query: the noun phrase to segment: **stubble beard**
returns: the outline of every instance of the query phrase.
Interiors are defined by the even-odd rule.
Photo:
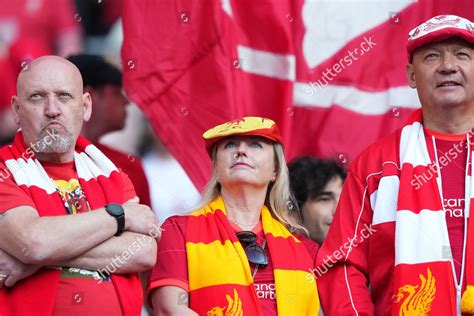
[[[42,130],[38,135],[37,147],[35,151],[39,154],[44,153],[42,154],[61,153],[66,153],[73,149],[74,144],[74,140],[72,134],[64,127],[47,127]]]

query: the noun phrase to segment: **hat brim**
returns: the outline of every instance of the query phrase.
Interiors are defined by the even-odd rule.
[[[413,52],[418,48],[429,43],[441,41],[453,37],[458,37],[463,39],[470,43],[474,43],[474,31],[458,28],[444,28],[437,30],[413,40],[409,40],[407,44],[408,61],[411,62]]]
[[[268,128],[263,129],[255,130],[245,132],[229,134],[230,135],[224,135],[221,137],[217,137],[209,139],[205,139],[206,149],[210,157],[212,158],[212,154],[213,150],[215,144],[224,139],[229,137],[238,136],[257,136],[262,137],[277,143],[282,144],[282,140],[280,136],[278,131],[274,132],[270,132]],[[278,129],[275,124],[271,129]]]

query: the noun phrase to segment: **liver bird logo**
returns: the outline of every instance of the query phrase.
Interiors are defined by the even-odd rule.
[[[435,297],[436,289],[436,281],[432,274],[430,269],[428,268],[426,277],[422,274],[419,275],[421,284],[415,285],[410,285],[408,284],[400,287],[395,299],[396,303],[402,302],[400,307],[399,314],[401,316],[423,316],[428,315],[431,309],[431,305]]]
[[[207,312],[207,316],[243,316],[242,302],[238,295],[238,293],[235,288],[233,291],[233,298],[229,295],[227,293],[226,298],[228,303],[227,307],[221,307],[217,306],[212,308],[212,309]]]
[[[241,123],[245,123],[245,119],[243,118],[241,119],[233,120],[227,123],[226,124],[226,129],[225,131],[229,129],[238,129],[242,128]]]

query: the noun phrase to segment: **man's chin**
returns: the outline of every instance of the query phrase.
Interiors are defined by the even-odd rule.
[[[435,103],[437,107],[444,108],[450,108],[458,106],[466,102],[466,98],[458,93],[446,93],[446,94],[438,96],[436,99]]]
[[[40,135],[44,137],[39,138],[38,145],[36,149],[38,154],[63,154],[68,153],[74,149],[74,143],[72,137],[67,132],[63,134],[56,133],[52,133],[48,135]]]
[[[37,153],[44,154],[59,154],[57,155],[65,154],[71,151],[72,149],[72,148],[59,145],[60,146],[56,146],[52,145],[54,146],[48,146],[43,149],[39,152]]]
[[[69,135],[68,131],[62,126],[60,125],[56,125],[52,126],[49,126],[45,129],[43,130],[42,134],[49,135],[56,135],[59,137],[61,137],[61,135]]]

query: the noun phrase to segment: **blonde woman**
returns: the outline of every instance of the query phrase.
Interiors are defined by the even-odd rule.
[[[288,175],[278,128],[272,120],[258,117],[246,117],[239,120],[228,122],[213,128],[204,133],[206,147],[213,162],[213,175],[205,191],[202,206],[187,216],[170,217],[163,225],[163,232],[159,247],[158,260],[153,270],[148,290],[148,297],[156,315],[318,315],[319,303],[316,282],[309,271],[314,268],[317,244],[302,236],[294,236],[290,231],[299,226],[292,222],[287,206],[290,199]]]

